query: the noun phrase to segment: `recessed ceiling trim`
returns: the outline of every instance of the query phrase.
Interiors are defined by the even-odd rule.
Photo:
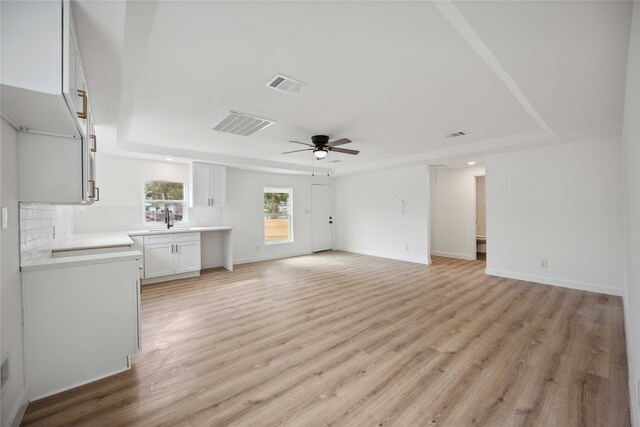
[[[541,128],[545,130],[554,136],[556,135],[529,101],[517,84],[500,63],[495,56],[456,7],[451,0],[444,0],[442,1],[433,1],[433,3],[442,14],[484,61],[504,84],[523,108]]]
[[[229,111],[226,116],[221,119],[212,129],[221,132],[245,136],[251,135],[275,123],[274,121],[247,114],[234,111]]]

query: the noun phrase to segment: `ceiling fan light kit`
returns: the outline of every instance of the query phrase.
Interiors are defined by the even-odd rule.
[[[318,160],[323,159],[327,156],[328,152],[329,151],[324,148],[317,148],[313,150],[314,157],[315,156]]]
[[[304,145],[310,148],[285,152],[281,154],[287,154],[305,151],[312,151],[316,159],[320,160],[325,158],[329,151],[339,152],[340,153],[354,155],[360,154],[358,150],[353,150],[336,147],[353,142],[347,138],[343,138],[329,142],[329,137],[326,135],[316,135],[311,137],[312,143],[308,143],[297,141],[290,141],[288,142]]]

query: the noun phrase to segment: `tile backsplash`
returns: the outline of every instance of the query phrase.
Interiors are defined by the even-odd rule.
[[[67,236],[74,233],[74,206],[58,206],[38,204],[28,204],[20,203],[20,250],[22,263],[34,261],[38,259],[50,257],[50,253],[55,239],[62,239]]]
[[[90,206],[75,206],[75,233],[119,231],[134,230],[144,228],[142,206],[117,206],[94,205]],[[222,214],[221,209],[204,207],[200,208],[188,208],[189,225],[222,225]]]
[[[20,242],[21,262],[23,263],[32,261],[49,256],[54,239],[54,227],[57,216],[56,206],[46,205],[20,204]]]

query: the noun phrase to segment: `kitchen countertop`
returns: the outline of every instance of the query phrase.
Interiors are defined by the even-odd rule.
[[[100,233],[78,233],[69,238],[57,242],[52,249],[53,252],[94,249],[132,245],[134,241],[128,236],[138,236],[168,234],[196,232],[221,231],[233,230],[233,226],[203,226],[201,227],[190,227],[166,229],[149,229],[143,230],[123,231]]]
[[[131,251],[115,252],[103,254],[86,255],[57,258],[46,258],[33,261],[28,264],[21,266],[21,272],[31,272],[59,268],[66,268],[90,264],[96,264],[113,262],[136,259],[141,259],[143,255],[141,251]]]
[[[97,249],[132,245],[133,241],[129,236],[138,236],[195,232],[226,231],[232,230],[234,226],[201,226],[194,227],[173,228],[169,230],[156,228],[140,230],[97,233],[79,233],[55,243],[51,252]],[[123,251],[110,253],[74,256],[59,258],[43,258],[21,265],[21,272],[34,271],[52,268],[60,268],[91,263],[111,262],[115,260],[126,259],[138,259],[142,257],[142,253],[138,251]]]
[[[132,245],[133,241],[126,232],[111,232],[109,233],[84,233],[76,234],[70,237],[55,243],[52,249],[53,252],[91,249],[100,248],[105,248]]]
[[[167,230],[166,228],[162,229],[149,229],[132,231],[124,232],[128,235],[135,235],[137,236],[165,234],[181,233],[196,232],[219,231],[226,231],[231,230],[235,227],[231,226],[202,226],[198,227],[194,227],[174,228]]]

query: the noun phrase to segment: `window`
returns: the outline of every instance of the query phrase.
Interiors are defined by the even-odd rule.
[[[186,222],[186,212],[185,189],[184,183],[179,182],[161,181],[153,180],[144,182],[144,221],[145,225],[151,225],[165,222],[167,214],[172,222]]]
[[[293,241],[292,224],[292,189],[272,188],[264,188],[264,229],[265,243],[269,244],[291,242]]]

